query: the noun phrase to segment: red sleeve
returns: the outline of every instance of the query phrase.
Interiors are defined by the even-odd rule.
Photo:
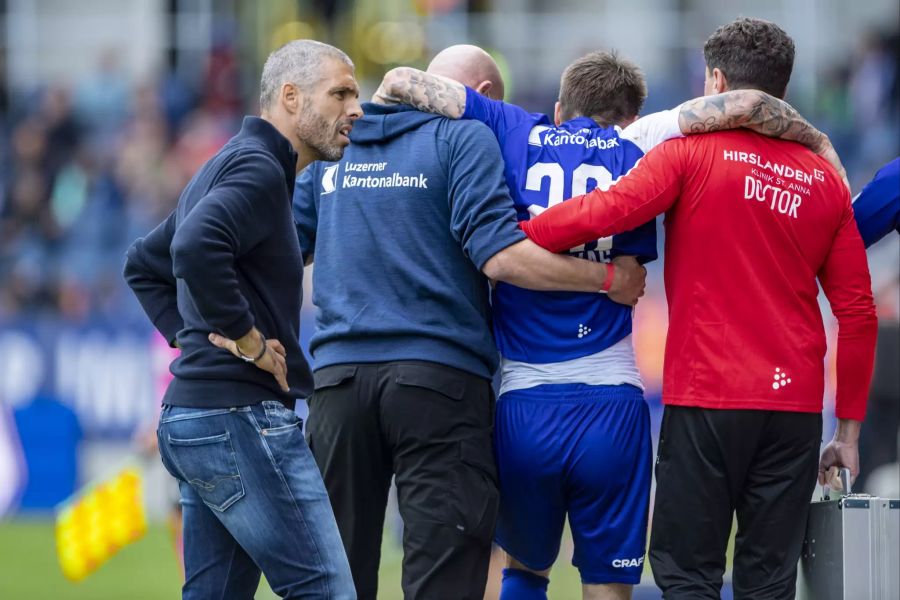
[[[871,290],[870,276],[864,246],[856,225],[847,190],[843,189],[847,201],[841,223],[828,256],[818,275],[823,289],[838,323],[836,417],[864,421],[868,394],[872,375],[877,334],[877,318]]]
[[[649,221],[670,207],[680,194],[682,186],[684,139],[667,142],[656,147],[647,154],[624,176],[618,180],[606,191],[596,189],[590,193],[567,200],[520,224],[525,233],[537,244],[553,252],[560,252],[597,239],[633,229]]]

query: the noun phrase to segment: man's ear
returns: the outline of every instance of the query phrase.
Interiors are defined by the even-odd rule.
[[[302,104],[302,98],[301,93],[297,86],[289,82],[285,82],[281,87],[279,100],[289,114],[294,114],[299,111]]]
[[[476,92],[483,96],[490,97],[489,92],[493,86],[492,82],[489,80],[485,80],[480,83],[474,88]]]
[[[727,79],[725,75],[720,69],[716,67],[712,71],[714,89],[717,94],[724,93],[722,92],[728,91],[728,84]]]
[[[556,126],[560,126],[563,121],[561,114],[561,102],[557,101],[554,108],[554,121]]]

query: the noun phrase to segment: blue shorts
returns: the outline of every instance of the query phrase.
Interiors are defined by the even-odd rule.
[[[583,584],[623,583],[638,584],[643,568],[652,462],[649,410],[640,390],[632,386],[592,386],[581,384],[558,384],[511,391],[499,397],[496,410],[495,437],[501,499],[495,542],[530,570],[547,570],[556,560],[567,513],[574,540],[573,563],[579,570]]]

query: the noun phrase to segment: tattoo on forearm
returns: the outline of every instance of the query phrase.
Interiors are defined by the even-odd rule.
[[[739,127],[745,127],[765,135],[799,142],[817,152],[821,152],[830,146],[826,136],[815,128],[787,103],[763,92],[756,90],[735,90],[724,93],[696,99],[683,104],[679,114],[679,122],[683,131],[691,133],[704,133]]]
[[[726,113],[724,95],[720,94],[695,99],[682,104],[679,116],[679,121],[683,132],[693,134],[708,133],[738,127],[733,117],[729,117]]]
[[[404,68],[396,70],[397,75],[387,88],[382,84],[375,96],[385,103],[394,104],[408,104],[420,110],[443,115],[452,118],[459,118],[464,114],[466,93],[465,88],[462,84],[445,78],[427,74],[413,69]]]

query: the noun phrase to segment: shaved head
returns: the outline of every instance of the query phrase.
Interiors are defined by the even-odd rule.
[[[443,50],[436,55],[427,68],[427,73],[443,76],[459,82],[493,99],[502,100],[504,95],[504,83],[497,64],[491,56],[480,47],[472,45],[454,45]]]

